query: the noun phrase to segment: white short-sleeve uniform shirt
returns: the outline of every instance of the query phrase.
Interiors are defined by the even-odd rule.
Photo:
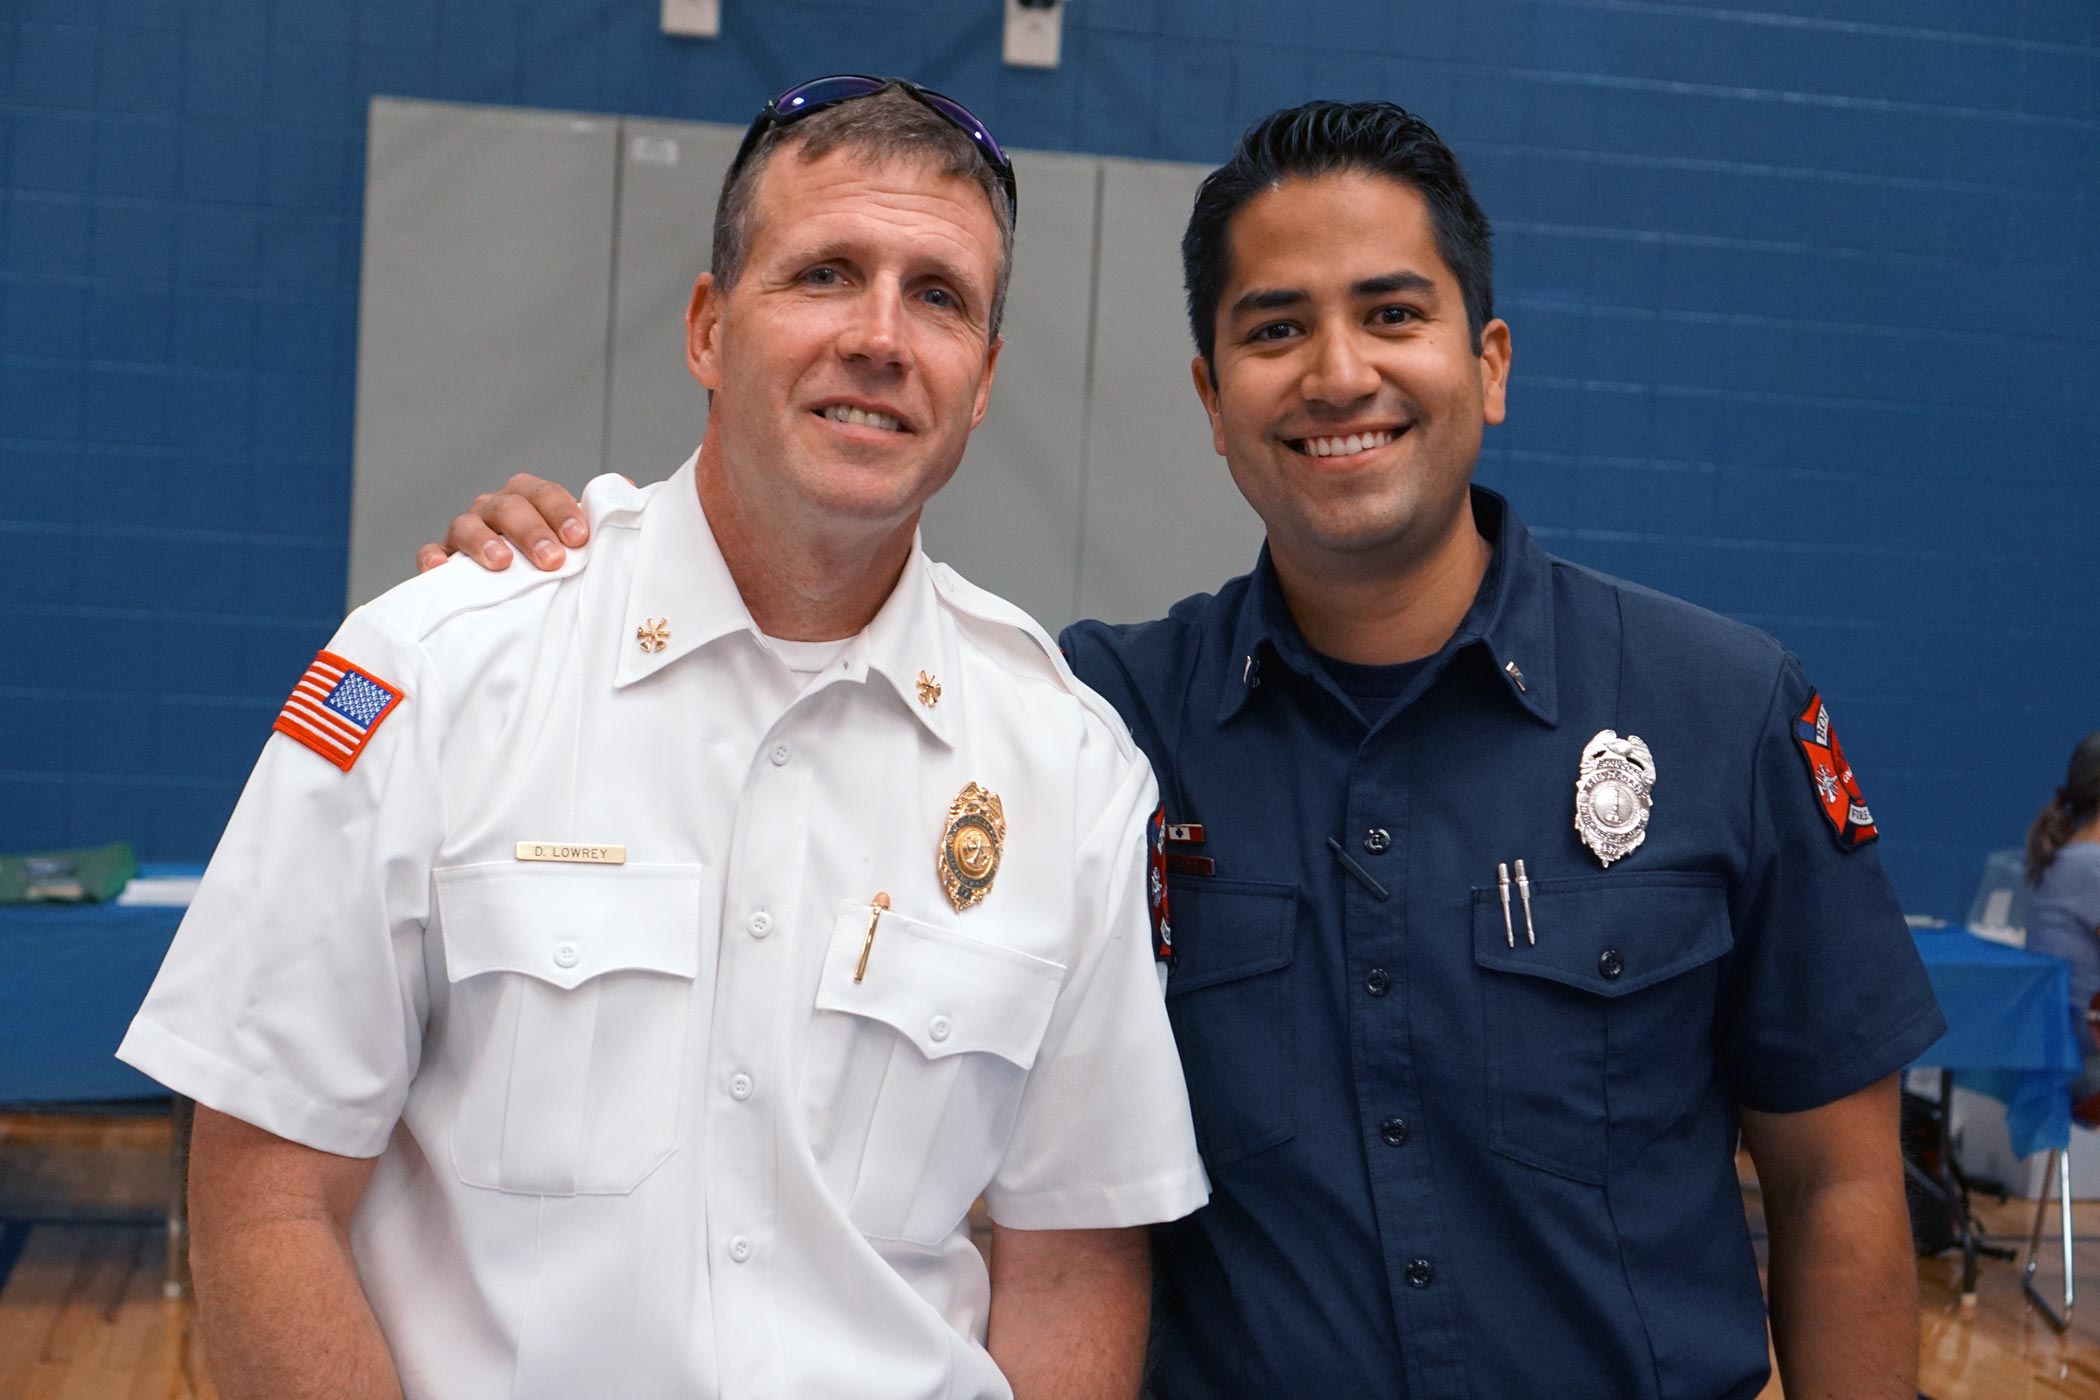
[[[273,733],[120,1056],[173,1089],[284,1137],[336,1154],[380,1158],[351,1235],[359,1271],[410,1398],[1007,1397],[1011,1391],[983,1348],[990,1285],[964,1220],[980,1192],[1001,1224],[1028,1229],[1128,1226],[1186,1215],[1207,1193],[1152,960],[1143,829],[1156,801],[1151,772],[1111,710],[1075,681],[1032,621],[915,551],[877,618],[805,675],[755,630],[704,520],[689,463],[666,484],[640,490],[606,477],[585,492],[595,540],[553,575],[450,564],[354,612],[327,649],[405,693],[347,771]],[[999,796],[1007,828],[991,889],[972,907],[952,906],[936,864],[952,801],[972,782]],[[622,864],[519,860],[517,843],[626,850]],[[891,898],[867,946],[875,895]]]

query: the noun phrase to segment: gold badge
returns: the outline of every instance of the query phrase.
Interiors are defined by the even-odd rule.
[[[654,654],[663,650],[669,641],[671,634],[667,619],[653,618],[637,629],[637,639],[642,650],[646,653]]]
[[[947,824],[940,844],[937,868],[951,904],[959,911],[977,904],[992,887],[1001,859],[1006,828],[1002,802],[995,794],[971,782],[950,805]]]
[[[920,703],[927,708],[935,707],[941,697],[942,689],[938,680],[922,670],[917,675],[917,693]]]

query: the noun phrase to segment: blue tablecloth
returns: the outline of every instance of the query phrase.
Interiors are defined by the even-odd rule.
[[[1917,1064],[1957,1071],[1957,1083],[2006,1102],[2008,1134],[2014,1151],[2023,1156],[2068,1143],[2070,1131],[2069,1087],[2081,1069],[2082,1054],[2071,1018],[2068,965],[2061,960],[1984,940],[1964,930],[1923,930],[1915,939],[1949,1030],[1920,1056]]]
[[[164,1096],[167,1091],[112,1056],[157,971],[185,911],[182,907],[106,904],[0,906],[0,1104],[102,1101]],[[141,876],[176,877],[200,873],[194,866],[146,865]]]

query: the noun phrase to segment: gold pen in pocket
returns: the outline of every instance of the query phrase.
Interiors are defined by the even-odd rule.
[[[871,912],[863,945],[853,978],[855,985],[864,980],[873,946],[880,916],[891,904],[889,895],[885,892],[878,892],[871,902]]]

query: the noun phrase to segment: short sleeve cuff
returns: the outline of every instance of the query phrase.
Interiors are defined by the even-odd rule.
[[[381,1154],[395,1124],[316,1101],[303,1092],[226,1061],[142,1017],[133,1021],[115,1056],[176,1093],[290,1141],[341,1156],[371,1158]]]
[[[1038,1230],[1067,1229],[1104,1229],[1146,1225],[1180,1219],[1204,1205],[1211,1191],[1200,1161],[1192,1161],[1182,1170],[1136,1182],[1117,1185],[1091,1185],[1050,1191],[1015,1193],[992,1188],[985,1193],[992,1220],[1008,1228]]]
[[[1795,1066],[1784,1076],[1764,1076],[1769,1081],[1783,1082],[1785,1088],[1774,1093],[1775,1083],[1740,1082],[1739,1095],[1742,1105],[1760,1112],[1797,1112],[1822,1107],[1872,1085],[1913,1063],[1946,1032],[1947,1023],[1936,1001],[1929,996],[1882,1033],[1868,1038],[1867,1046],[1842,1059]]]

